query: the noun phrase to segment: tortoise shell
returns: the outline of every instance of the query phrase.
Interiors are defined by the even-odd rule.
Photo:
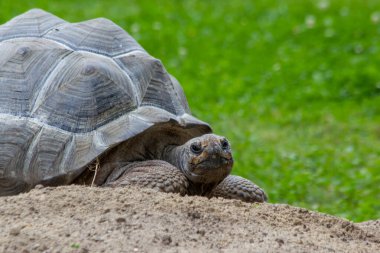
[[[47,12],[37,9],[33,9],[0,26],[0,195],[7,195],[27,190],[39,183],[51,185],[70,183],[96,158],[113,147],[160,125],[159,129],[165,128],[167,123],[178,132],[178,146],[191,138],[212,131],[207,124],[190,115],[189,107],[182,89],[176,79],[169,75],[159,60],[152,57],[124,30],[109,20],[100,18],[78,23],[69,23]],[[157,141],[166,141],[163,137]]]

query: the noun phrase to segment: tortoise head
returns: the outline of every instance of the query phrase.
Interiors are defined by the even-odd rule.
[[[230,145],[227,138],[212,134],[205,134],[205,135],[191,139],[183,145],[179,147],[181,150],[180,154],[181,158],[180,168],[189,180],[195,183],[217,183],[223,180],[230,172],[233,165],[233,160]]]

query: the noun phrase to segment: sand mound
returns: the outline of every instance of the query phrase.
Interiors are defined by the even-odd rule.
[[[36,189],[28,193],[16,196],[0,198],[0,252],[173,252],[219,252],[225,250],[229,252],[380,252],[380,221],[373,221],[356,224],[343,219],[286,205],[262,204],[249,204],[234,200],[214,199],[199,197],[183,197],[173,194],[158,193],[152,190],[129,188],[112,189],[75,186]]]

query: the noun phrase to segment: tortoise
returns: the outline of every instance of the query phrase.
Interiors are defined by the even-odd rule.
[[[206,123],[192,116],[182,88],[177,80],[167,72],[161,62],[150,55],[125,31],[108,19],[99,18],[77,23],[69,23],[41,9],[33,9],[0,26],[0,127],[0,196],[11,195],[28,191],[37,185],[52,186],[72,184],[81,184],[111,187],[134,185],[187,195],[240,199],[249,202],[263,202],[268,199],[263,190],[250,181],[241,177],[230,175],[233,163],[230,144],[226,138],[212,133],[211,127]]]

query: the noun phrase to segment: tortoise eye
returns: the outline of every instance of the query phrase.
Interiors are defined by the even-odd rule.
[[[229,149],[229,144],[227,140],[226,139],[222,139],[224,140],[221,140],[221,146],[223,150],[225,150]]]
[[[202,152],[202,148],[200,144],[201,143],[194,143],[192,144],[191,144],[190,148],[191,152],[193,152],[195,154],[200,154]]]

